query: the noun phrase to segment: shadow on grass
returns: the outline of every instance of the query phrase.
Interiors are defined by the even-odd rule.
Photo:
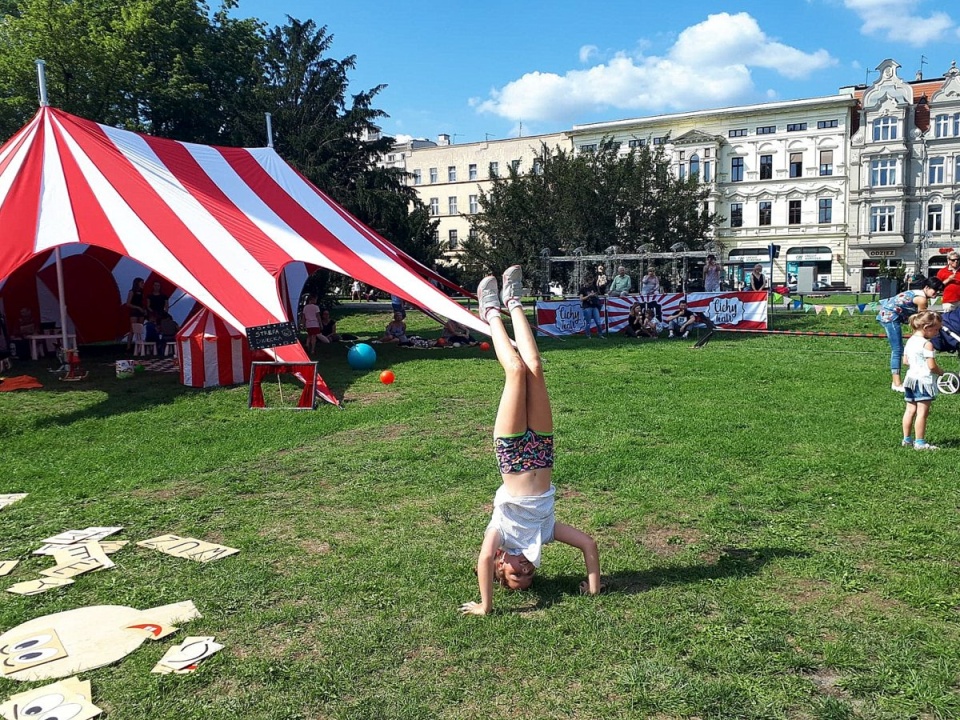
[[[603,575],[603,581],[606,586],[604,594],[639,594],[664,586],[698,583],[704,581],[748,576],[756,574],[768,563],[780,558],[808,557],[809,553],[783,548],[749,548],[723,547],[716,561],[678,567],[668,567],[635,572],[623,571]],[[538,597],[537,604],[529,609],[543,609],[552,605],[571,593],[578,594],[583,575],[569,576],[562,575],[538,579],[533,591]]]

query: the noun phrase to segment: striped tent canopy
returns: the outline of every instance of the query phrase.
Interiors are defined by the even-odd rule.
[[[160,139],[99,124],[44,106],[31,122],[0,148],[0,281],[38,254],[59,246],[81,243],[105,248],[137,261],[194,298],[231,326],[240,329],[288,320],[277,281],[286,265],[299,261],[347,275],[486,334],[490,328],[426,280],[433,273],[352,217],[280,158],[272,148],[221,148]],[[309,360],[299,344],[274,348],[277,360],[293,362]],[[322,381],[317,384],[325,398],[336,404],[336,399]]]

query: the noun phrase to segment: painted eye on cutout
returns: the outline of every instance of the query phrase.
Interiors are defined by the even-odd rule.
[[[65,699],[64,696],[58,693],[52,693],[32,700],[19,709],[20,715],[31,718],[37,718],[46,713],[62,705]]]
[[[10,659],[15,664],[22,664],[29,663],[53,657],[60,652],[58,648],[39,648],[34,650],[30,650],[17,654]]]
[[[10,649],[11,654],[33,647],[40,645],[44,645],[50,642],[52,636],[48,634],[43,634],[21,640],[14,644]]]
[[[70,720],[80,715],[84,709],[83,705],[76,703],[67,703],[62,705],[57,706],[38,718],[38,720]]]

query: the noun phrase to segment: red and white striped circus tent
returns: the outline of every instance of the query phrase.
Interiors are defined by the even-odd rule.
[[[207,309],[203,309],[187,321],[177,334],[176,340],[180,366],[180,380],[183,385],[194,387],[228,386],[250,381],[251,350],[245,336],[238,330],[228,325]]]
[[[50,107],[41,107],[33,120],[0,148],[0,281],[39,254],[77,242],[106,249],[134,260],[185,292],[237,330],[288,320],[278,282],[285,265],[298,261],[343,273],[487,334],[487,325],[423,278],[431,272],[358,221],[297,173],[271,148],[221,148],[160,139],[88,121]],[[300,344],[272,349],[280,361],[308,361]],[[337,400],[321,380],[320,391],[331,403]]]

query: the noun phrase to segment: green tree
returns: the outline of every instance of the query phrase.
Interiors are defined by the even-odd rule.
[[[569,254],[580,247],[588,254],[599,254],[614,244],[623,252],[634,252],[643,244],[651,244],[659,251],[666,251],[673,243],[684,242],[691,248],[701,248],[718,221],[716,215],[703,211],[708,191],[696,178],[679,179],[673,173],[661,147],[634,149],[622,156],[616,143],[605,139],[593,153],[577,153],[541,144],[530,172],[521,174],[511,167],[508,176],[496,179],[489,190],[480,194],[481,213],[470,218],[475,235],[464,244],[464,264],[473,277],[519,262],[536,283],[540,281],[541,254]]]

